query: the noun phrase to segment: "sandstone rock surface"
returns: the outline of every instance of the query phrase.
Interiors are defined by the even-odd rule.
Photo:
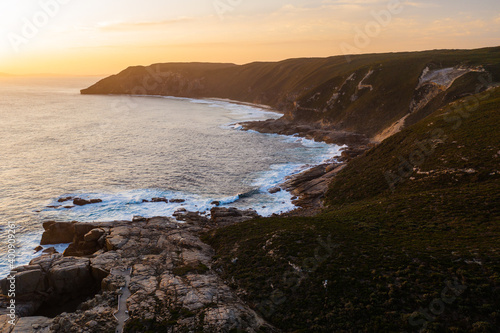
[[[92,254],[79,257],[65,256],[61,254],[43,255],[35,259],[28,265],[20,267],[16,276],[22,282],[24,295],[31,299],[36,298],[38,307],[43,303],[48,306],[82,296],[81,290],[89,290],[99,282],[100,292],[88,295],[88,300],[81,303],[76,311],[62,313],[44,323],[43,332],[99,332],[114,331],[119,323],[114,315],[118,307],[118,296],[126,285],[130,293],[125,302],[130,319],[125,323],[126,327],[133,327],[137,332],[156,331],[181,332],[227,332],[231,331],[258,332],[274,332],[274,328],[242,301],[236,294],[211,268],[214,253],[211,247],[201,241],[198,234],[209,229],[216,224],[228,224],[232,217],[233,222],[257,216],[254,211],[239,211],[232,209],[214,208],[213,214],[218,222],[212,222],[202,215],[183,223],[164,217],[149,218],[133,222],[121,221],[88,224],[82,223],[60,224],[50,222],[45,231],[59,234],[60,230],[72,230],[74,240],[79,240],[72,250],[77,252],[90,247],[86,244],[98,245]],[[129,284],[120,272],[130,268]],[[35,308],[28,315],[34,315],[39,308]]]

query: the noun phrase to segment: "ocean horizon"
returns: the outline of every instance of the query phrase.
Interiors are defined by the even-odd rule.
[[[91,84],[95,78],[71,78],[10,78],[0,80],[0,112],[4,120],[0,126],[0,164],[2,203],[0,213],[4,222],[1,228],[6,228],[7,223],[15,223],[17,228],[17,261],[15,266],[26,264],[41,253],[33,250],[39,244],[43,230],[42,223],[48,221],[68,221],[93,222],[120,220],[130,220],[134,217],[172,216],[179,208],[209,214],[215,200],[223,207],[235,207],[241,209],[255,209],[262,217],[294,210],[291,193],[284,191],[271,194],[268,190],[283,182],[286,176],[297,173],[338,156],[342,147],[297,137],[241,130],[240,122],[280,118],[281,114],[264,107],[223,100],[182,98],[158,96],[81,95],[78,90]],[[95,204],[80,206],[62,200],[67,197],[102,200]],[[0,276],[4,277],[10,272],[6,253],[1,254]],[[177,202],[151,202],[151,198],[166,198]],[[2,233],[0,241],[7,247],[7,233]],[[57,251],[63,251],[66,245],[56,245]]]

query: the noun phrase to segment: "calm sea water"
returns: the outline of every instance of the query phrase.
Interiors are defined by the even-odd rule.
[[[221,201],[223,205],[244,208],[252,207],[265,216],[293,209],[289,194],[283,191],[272,195],[266,190],[282,181],[285,176],[337,155],[340,147],[292,137],[269,135],[239,130],[238,122],[279,117],[280,115],[264,109],[220,101],[154,97],[99,96],[79,95],[79,90],[94,83],[98,78],[16,78],[0,79],[0,276],[5,276],[8,272],[6,257],[7,248],[5,226],[9,220],[17,224],[18,265],[27,263],[34,255],[33,250],[39,243],[42,231],[42,222],[47,220],[88,222],[130,219],[134,216],[169,216],[181,206],[194,211],[208,211],[213,200]],[[56,201],[65,196],[102,199],[103,203],[68,209]],[[154,197],[186,199],[184,204],[142,203]]]

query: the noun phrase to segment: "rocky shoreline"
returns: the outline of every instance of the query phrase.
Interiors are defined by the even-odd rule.
[[[19,317],[15,326],[8,323],[11,319],[7,312],[8,297],[1,295],[0,327],[2,332],[112,332],[125,323],[125,332],[142,332],[168,328],[170,332],[198,331],[209,332],[228,332],[232,330],[251,332],[272,332],[277,331],[241,300],[233,290],[211,269],[214,251],[200,239],[200,235],[218,226],[223,226],[257,217],[256,212],[216,207],[212,209],[212,218],[185,213],[183,224],[167,217],[144,218],[136,217],[131,221],[117,221],[104,223],[50,222],[45,223],[44,239],[55,243],[66,240],[61,235],[74,237],[71,246],[62,254],[45,254],[14,270],[16,281],[16,310]],[[126,286],[132,295],[126,299],[127,314],[130,318],[124,323],[119,322],[118,300]],[[5,278],[0,284],[4,295],[9,282]],[[129,284],[125,274],[119,273],[130,269]]]
[[[333,159],[329,162],[314,166],[300,173],[292,175],[286,177],[284,182],[277,187],[270,190],[274,192],[285,190],[289,192],[293,195],[292,201],[298,208],[282,215],[289,216],[312,216],[318,213],[324,208],[322,201],[331,180],[337,173],[341,171],[350,160],[364,153],[376,145],[364,135],[350,132],[336,130],[327,126],[322,126],[319,124],[304,123],[289,121],[283,117],[278,119],[271,119],[264,121],[254,121],[241,123],[243,130],[252,130],[264,133],[268,133],[302,137],[308,139],[329,144],[345,145],[340,157]]]
[[[142,332],[168,328],[169,332],[199,331],[208,332],[244,331],[249,332],[273,332],[277,331],[238,297],[236,291],[211,268],[215,254],[212,248],[200,240],[201,235],[211,230],[259,217],[254,210],[243,211],[233,208],[213,207],[209,216],[180,209],[174,215],[175,219],[164,217],[147,218],[136,217],[131,221],[118,221],[102,223],[64,222],[45,222],[41,244],[71,243],[62,255],[51,248],[28,264],[14,269],[16,284],[16,326],[12,325],[8,309],[10,298],[6,296],[9,284],[9,279],[0,280],[0,332]],[[332,178],[343,169],[348,161],[373,147],[364,136],[345,132],[334,132],[314,126],[290,123],[280,119],[243,123],[244,128],[266,133],[298,135],[309,139],[350,146],[342,150],[342,156],[328,163],[314,166],[299,174],[288,176],[282,184],[270,190],[272,193],[285,190],[291,193],[297,209],[284,215],[314,215],[323,209],[322,200]],[[93,204],[78,198],[63,198],[61,202],[73,200],[74,205]]]
[[[8,278],[0,280],[0,331],[9,333],[20,332],[115,332],[141,332],[168,327],[169,332],[199,331],[208,332],[228,332],[232,330],[250,332],[273,332],[277,331],[238,297],[236,292],[211,269],[215,254],[211,247],[201,241],[200,236],[208,231],[259,217],[254,210],[241,211],[235,208],[213,207],[209,217],[201,214],[180,209],[173,215],[176,219],[164,217],[146,218],[136,217],[131,221],[117,221],[101,223],[61,222],[44,222],[41,244],[71,243],[62,255],[54,251],[46,251],[26,265],[13,270],[16,281],[16,325],[11,325],[8,307],[11,298],[6,296],[9,284]],[[321,210],[323,196],[332,177],[342,170],[353,154],[345,150],[339,161],[315,166],[299,174],[290,176],[275,191],[287,190],[294,195],[294,202],[298,209],[286,215],[313,215]],[[130,296],[120,301],[120,297],[128,292]]]
[[[101,223],[61,222],[44,222],[41,244],[71,243],[63,254],[53,251],[46,251],[26,265],[13,270],[16,281],[16,326],[11,325],[8,308],[10,300],[7,295],[9,279],[0,280],[0,331],[9,333],[20,332],[114,332],[118,327],[118,332],[140,332],[168,327],[170,332],[196,331],[211,332],[228,332],[232,330],[251,332],[272,332],[277,331],[238,297],[236,292],[211,269],[215,253],[209,246],[201,241],[200,236],[208,231],[259,217],[254,210],[241,211],[235,208],[213,207],[208,217],[197,212],[190,212],[181,208],[174,215],[175,219],[164,217],[147,218],[136,217],[131,221],[117,221]],[[282,184],[270,191],[289,191],[293,196],[293,202],[299,208],[285,215],[314,215],[322,209],[322,199],[331,179],[344,168],[348,160],[364,151],[364,146],[343,150],[342,156],[334,161],[312,167],[299,174],[288,176]],[[125,300],[118,301],[125,291],[132,295]],[[130,271],[128,276],[122,272]],[[123,312],[123,303],[127,309]]]
[[[329,144],[346,145],[350,147],[362,147],[371,145],[371,140],[366,136],[362,134],[340,130],[330,126],[317,123],[305,123],[287,120],[285,116],[278,119],[271,119],[264,121],[253,121],[242,123],[243,129],[248,130],[254,130],[263,133],[268,133],[286,135],[295,135],[320,142],[324,142]]]

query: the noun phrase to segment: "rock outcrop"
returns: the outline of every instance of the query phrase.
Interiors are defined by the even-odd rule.
[[[41,316],[27,317],[19,318],[15,319],[13,323],[8,322],[12,320],[8,316],[4,315],[0,315],[0,332],[5,333],[51,333],[50,327],[53,321],[49,318]]]
[[[124,325],[135,332],[156,331],[183,332],[192,331],[215,332],[243,331],[248,332],[270,332],[275,330],[238,297],[235,292],[211,269],[214,252],[209,246],[201,241],[198,235],[216,225],[224,225],[257,216],[253,211],[241,212],[237,210],[214,207],[212,214],[215,221],[204,218],[203,223],[190,219],[185,223],[180,223],[169,218],[161,217],[102,223],[46,223],[45,239],[60,237],[60,230],[67,230],[76,242],[62,254],[43,255],[31,261],[29,265],[15,269],[19,295],[15,297],[19,308],[23,308],[23,302],[32,306],[25,306],[25,312],[19,315],[28,316],[41,313],[40,306],[44,304],[45,309],[79,298],[83,300],[76,311],[65,311],[49,321],[44,319],[44,332],[95,332],[114,331],[119,324],[114,315],[117,311],[118,296],[126,285],[132,295],[125,300],[130,319]],[[93,287],[99,285],[100,293],[83,295],[81,291],[88,291]],[[117,273],[130,268],[130,282],[126,284],[125,276]],[[95,253],[83,255],[89,249],[95,247]],[[2,279],[0,285],[5,291],[7,281]],[[80,252],[80,257],[66,255]],[[81,296],[87,296],[86,302]]]
[[[67,205],[63,206],[57,205],[47,206],[47,208],[50,208],[57,209],[62,207],[68,209],[74,208],[76,206],[83,206],[93,204],[101,203],[103,199],[89,199],[89,200],[81,198],[68,196],[70,197],[63,197],[58,199],[57,202],[60,203],[64,203],[69,201],[73,201],[72,202],[74,206],[71,206]]]
[[[285,190],[289,191],[294,197],[293,203],[300,208],[296,211],[286,214],[287,215],[313,215],[319,212],[323,207],[322,201],[330,183],[334,176],[344,168],[347,164],[340,162],[334,162],[329,164],[322,164],[311,168],[299,174],[288,176],[280,186]]]
[[[16,302],[16,311],[19,316],[29,316],[34,314],[39,310],[42,305],[51,304],[57,304],[62,306],[82,297],[86,297],[98,288],[100,282],[92,277],[90,262],[89,258],[65,257],[61,254],[46,254],[34,259],[27,265],[18,267],[14,269]],[[5,295],[8,288],[9,280],[6,278],[0,281],[0,287]]]
[[[236,223],[243,222],[248,220],[253,219],[259,216],[256,211],[251,209],[245,210],[239,210],[235,208],[229,208],[215,207],[211,209],[211,222],[217,227],[221,227]]]

